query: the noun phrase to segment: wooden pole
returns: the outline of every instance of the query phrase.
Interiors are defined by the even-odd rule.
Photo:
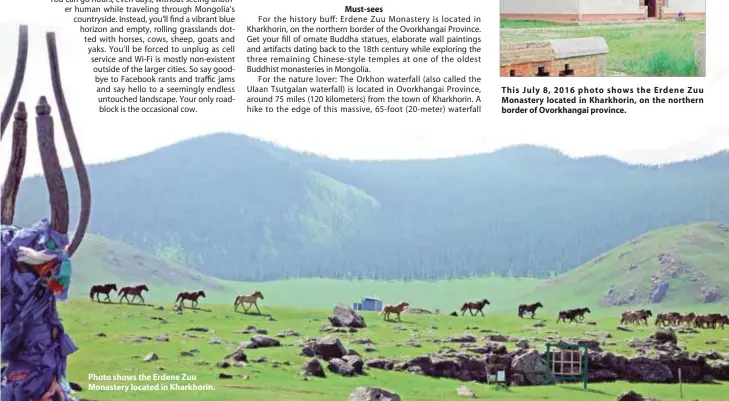
[[[25,103],[21,101],[18,104],[13,125],[12,150],[11,159],[0,197],[2,201],[0,222],[4,225],[13,225],[15,206],[20,184],[22,179],[26,156],[27,140],[27,112],[25,107]]]
[[[28,25],[21,25],[19,29],[18,50],[14,75],[10,91],[2,110],[0,114],[0,140],[10,120],[21,90],[24,80],[28,55]]]
[[[78,181],[80,194],[80,209],[78,221],[72,238],[66,250],[69,259],[81,243],[86,232],[89,223],[91,203],[91,194],[88,174],[80,152],[74,128],[72,124],[61,81],[58,53],[56,43],[55,34],[52,32],[47,32],[46,36],[51,74],[51,80],[61,122]],[[64,231],[56,230],[63,234],[67,233],[68,222]],[[54,194],[50,193],[52,199]]]
[[[584,365],[583,376],[583,389],[586,390],[588,385],[589,374],[588,370],[589,358],[588,360],[589,355],[587,346],[584,347],[583,354],[584,358],[583,361]]]
[[[682,379],[682,373],[681,368],[678,369],[678,373],[680,392],[680,398],[683,399]]]
[[[552,361],[550,349],[552,344],[548,343],[546,345],[547,368],[547,375],[546,380],[547,384],[552,384],[552,383],[553,361]]]

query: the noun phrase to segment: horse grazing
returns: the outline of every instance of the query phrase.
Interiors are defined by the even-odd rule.
[[[118,293],[120,297],[119,303],[121,303],[125,298],[130,305],[138,296],[141,300],[141,304],[145,303],[142,293],[144,291],[149,291],[148,287],[143,284],[132,287],[123,287]],[[133,296],[131,301],[129,300],[128,295],[132,295]]]
[[[474,316],[480,312],[484,317],[483,309],[486,305],[490,305],[490,303],[486,298],[481,301],[473,302],[468,302],[464,303],[461,309],[462,313],[462,317],[465,313],[467,309],[471,315]],[[472,311],[476,311],[475,313]]]
[[[265,299],[260,291],[256,291],[250,295],[241,295],[237,296],[234,305],[236,312],[238,307],[238,306],[242,306],[246,314],[250,309],[251,307],[255,306],[257,310],[259,315],[261,314],[260,310],[257,305],[257,301],[260,297],[260,299]],[[245,303],[249,305],[247,309],[245,306]]]
[[[390,314],[395,313],[397,316],[397,320],[401,322],[401,313],[410,305],[406,302],[402,302],[396,305],[386,305],[380,313],[380,315],[383,315],[383,320],[389,320]]]
[[[116,284],[107,284],[103,285],[95,285],[91,287],[90,292],[90,298],[93,303],[94,295],[96,295],[97,302],[101,302],[100,298],[100,294],[104,294],[107,301],[111,302],[110,295],[109,295],[111,291],[118,291]]]
[[[578,323],[584,319],[584,313],[591,313],[590,308],[578,308],[576,309],[571,309],[564,311],[560,311],[556,322],[557,324],[560,320],[566,323],[570,323],[574,322]],[[566,320],[569,319],[569,322]]]
[[[194,308],[198,305],[198,297],[207,297],[204,291],[201,290],[196,292],[182,292],[178,294],[175,303],[180,302],[180,306],[184,306],[184,301],[187,300],[191,301],[191,307]]]
[[[518,315],[521,319],[525,313],[531,313],[531,318],[534,318],[537,309],[544,306],[540,303],[542,302],[538,302],[530,305],[524,304],[519,305],[518,310]]]

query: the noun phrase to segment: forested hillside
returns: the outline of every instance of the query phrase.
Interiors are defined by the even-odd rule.
[[[531,146],[519,146],[487,154],[439,160],[397,161],[344,161],[297,153],[243,136],[221,134],[194,139],[127,160],[90,167],[94,200],[90,231],[132,244],[218,277],[241,280],[262,280],[309,276],[426,279],[491,274],[544,277],[573,268],[634,237],[653,229],[699,221],[729,222],[729,152],[702,159],[659,167],[631,166],[605,157],[571,159],[553,150]],[[29,222],[48,212],[44,180],[34,176],[22,184],[18,209],[19,222]],[[68,175],[72,206],[79,202],[74,178]]]

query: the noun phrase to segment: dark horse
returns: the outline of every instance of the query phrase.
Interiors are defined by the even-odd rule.
[[[490,305],[490,303],[486,298],[481,301],[473,302],[468,302],[464,303],[461,309],[462,313],[462,317],[464,314],[467,309],[471,315],[474,316],[480,312],[484,316],[482,309],[487,305]],[[472,311],[476,311],[475,313]]]
[[[560,320],[566,323],[569,318],[569,323],[574,322],[578,323],[584,319],[584,313],[591,313],[590,308],[578,308],[576,309],[571,309],[564,311],[560,311],[558,315],[557,324]]]
[[[144,304],[145,302],[141,292],[145,291],[149,291],[148,287],[143,284],[133,287],[123,287],[119,292],[120,299],[119,302],[121,303],[123,299],[126,299],[128,303],[132,303],[137,296],[141,299],[141,303]],[[134,295],[131,301],[129,300],[128,295]]]
[[[524,304],[519,305],[518,310],[518,317],[523,318],[525,313],[531,313],[531,318],[535,318],[535,313],[538,308],[544,306],[540,303],[542,302],[538,302],[530,305]]]
[[[197,292],[182,292],[178,294],[175,303],[179,301],[181,306],[184,306],[184,301],[187,300],[191,301],[191,307],[193,308],[197,306],[199,297],[207,297],[204,291],[201,290]]]
[[[109,295],[111,291],[117,291],[117,287],[116,284],[106,284],[104,285],[95,285],[91,287],[90,292],[90,298],[93,302],[95,294],[98,302],[101,302],[99,295],[104,293],[107,301],[111,302],[110,295]]]

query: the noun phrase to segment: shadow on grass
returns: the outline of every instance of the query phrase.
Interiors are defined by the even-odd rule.
[[[93,303],[104,304],[114,304],[118,303],[118,301],[114,301],[110,299],[111,300],[104,300],[100,301],[94,300],[90,301]]]
[[[117,302],[116,302],[112,303],[105,303],[103,304],[116,305],[120,305],[129,306],[131,307],[136,306],[151,307],[155,306],[154,304],[138,303]]]
[[[589,388],[585,389],[580,385],[569,386],[569,385],[560,384],[556,386],[562,389],[573,391],[576,391],[588,393],[604,395],[608,396],[612,394],[600,390]]]
[[[185,310],[198,311],[208,312],[212,312],[212,310],[210,309],[205,309],[197,307],[189,307],[183,306],[184,311]]]
[[[248,316],[257,317],[271,317],[271,315],[269,314],[255,313],[251,313],[244,311],[237,310],[234,312]]]
[[[411,324],[409,325],[415,324],[415,322],[405,321],[406,320],[388,319],[383,319],[384,322],[396,324]]]

